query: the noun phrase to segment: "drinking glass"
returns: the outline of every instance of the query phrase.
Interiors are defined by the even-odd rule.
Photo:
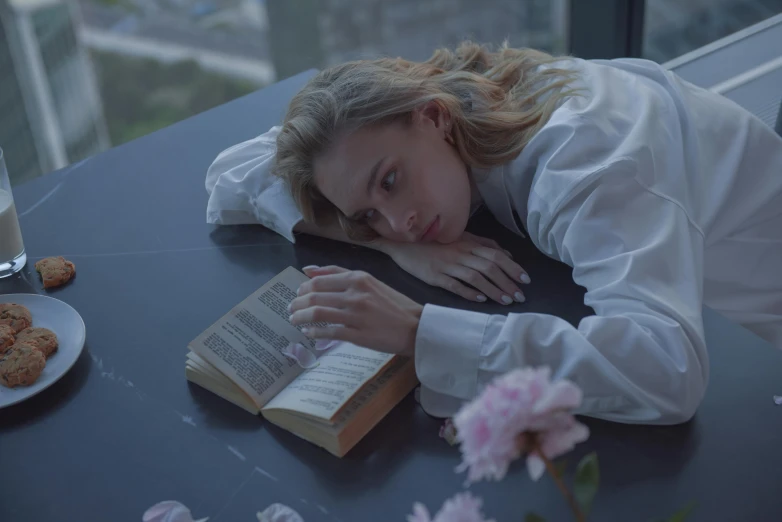
[[[0,278],[7,277],[21,270],[26,263],[27,259],[12,193],[10,181],[6,167],[2,148],[0,148]]]

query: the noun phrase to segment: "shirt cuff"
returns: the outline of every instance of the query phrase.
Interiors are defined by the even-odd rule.
[[[462,399],[471,399],[477,394],[478,368],[481,355],[483,338],[489,315],[433,305],[426,305],[421,316],[416,337],[415,354],[416,371],[421,384],[435,392]]]
[[[294,227],[302,220],[302,216],[292,198],[288,192],[282,180],[277,180],[261,193],[255,201],[256,217],[261,224],[283,236],[293,243],[295,243]]]
[[[458,398],[436,392],[424,386],[421,386],[419,400],[421,406],[425,413],[432,417],[439,418],[448,418],[454,416],[468,400]]]

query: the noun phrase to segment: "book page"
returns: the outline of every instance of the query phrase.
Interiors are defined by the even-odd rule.
[[[190,343],[189,348],[215,367],[244,391],[260,408],[304,371],[296,362],[283,355],[281,351],[291,343],[299,343],[314,350],[314,341],[303,335],[299,328],[290,324],[287,306],[295,298],[298,287],[309,278],[294,268],[289,267],[240,303]]]
[[[390,364],[374,379],[370,382],[355,395],[338,414],[332,421],[334,426],[340,429],[351,420],[362,407],[383,391],[390,382],[404,372],[408,366],[414,366],[410,369],[412,378],[416,383],[414,364],[414,360],[403,357],[398,357]],[[412,383],[408,390],[414,386]]]
[[[330,421],[353,397],[366,383],[384,370],[394,356],[343,342],[319,358],[318,366],[302,373],[267,405],[265,409],[284,409]]]

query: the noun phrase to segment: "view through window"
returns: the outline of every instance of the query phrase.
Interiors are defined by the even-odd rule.
[[[0,138],[13,184],[27,180],[141,136],[251,92],[273,82],[311,68],[320,68],[350,59],[388,55],[417,60],[426,59],[436,47],[451,46],[466,38],[496,45],[507,39],[512,46],[529,46],[556,53],[566,53],[569,0],[392,0],[0,0]],[[663,62],[782,11],[782,0],[647,0],[643,56]]]
[[[491,0],[479,3],[468,0],[143,0],[0,0],[3,30],[0,45],[0,102],[3,116],[0,126],[0,145],[5,149],[12,181],[18,183],[159,129],[309,68],[319,68],[354,58],[387,55],[419,60],[427,58],[438,46],[454,46],[464,38],[497,45],[507,38],[512,46],[530,46],[556,52],[564,52],[568,0]]]
[[[782,12],[782,0],[646,0],[643,41],[643,57],[662,63],[671,60],[771,17]]]

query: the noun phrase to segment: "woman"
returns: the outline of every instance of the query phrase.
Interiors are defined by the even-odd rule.
[[[332,326],[308,328],[310,337],[346,340],[378,350],[414,355],[424,409],[435,416],[449,416],[494,377],[515,367],[549,365],[555,377],[569,378],[585,391],[581,413],[620,422],[668,424],[689,420],[702,398],[708,381],[708,360],[701,315],[704,303],[782,347],[782,140],[758,119],[726,99],[689,84],[652,62],[634,59],[595,61],[551,57],[535,51],[502,48],[497,54],[467,42],[454,53],[440,50],[425,64],[388,59],[348,63],[321,72],[293,99],[282,127],[221,153],[207,173],[208,222],[225,224],[259,222],[294,241],[294,230],[361,243],[386,252],[410,273],[472,300],[523,301],[520,285],[530,279],[497,245],[463,232],[474,208],[484,204],[502,225],[522,236],[524,228],[540,251],[573,267],[573,279],[587,290],[586,301],[597,313],[574,327],[558,317],[540,314],[491,315],[416,303],[367,275],[338,268],[307,268],[310,277],[291,307],[293,324],[324,322]]]

